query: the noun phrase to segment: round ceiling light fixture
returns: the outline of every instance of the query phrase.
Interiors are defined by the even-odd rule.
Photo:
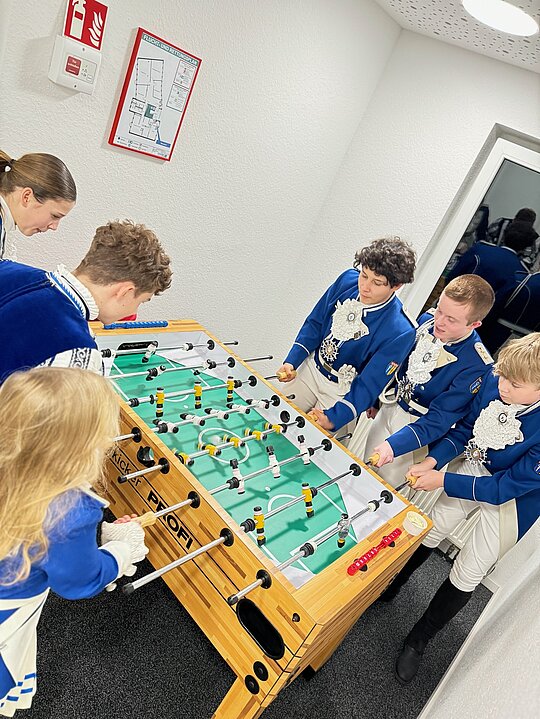
[[[497,30],[510,34],[521,36],[531,36],[538,32],[539,26],[535,19],[519,8],[504,0],[461,0],[465,9],[470,15],[484,24]]]

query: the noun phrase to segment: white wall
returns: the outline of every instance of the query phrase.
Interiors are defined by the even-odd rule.
[[[495,123],[499,123],[540,137],[540,80],[537,74],[407,31],[403,31],[355,137],[316,225],[304,249],[305,264],[301,279],[308,295],[315,296],[320,287],[330,282],[338,269],[349,265],[356,249],[381,233],[399,234],[413,243],[420,254],[426,247]],[[309,303],[305,301],[296,318],[302,316]]]
[[[61,31],[66,0],[29,0],[24,7],[12,0],[2,79],[2,132],[0,146],[15,157],[27,151],[50,151],[65,160],[78,182],[79,204],[56,233],[19,243],[19,260],[50,267],[63,257],[68,266],[76,264],[86,250],[95,227],[110,218],[127,217],[144,222],[156,231],[175,261],[174,287],[144,310],[144,317],[194,317],[224,339],[241,339],[240,353],[283,351],[293,329],[287,314],[288,300],[298,291],[286,285],[349,145],[399,35],[399,27],[372,0],[294,0],[166,0],[118,2],[110,0],[100,76],[94,96],[80,95],[52,83],[46,77],[56,33]],[[138,25],[202,58],[203,62],[170,164],[110,147],[106,142]]]
[[[540,616],[538,612],[538,588],[540,576],[540,546],[537,540],[536,551],[531,554],[527,563],[520,566],[516,572],[513,583],[505,586],[494,595],[423,710],[417,719],[467,719],[475,717],[495,719],[527,719],[538,714],[540,706],[540,686],[538,682],[538,666],[540,659],[540,643],[538,639],[540,627]],[[528,532],[535,532],[538,540],[538,524]]]
[[[111,2],[100,77],[94,96],[76,95],[46,79],[55,33],[61,30],[65,0],[29,0],[23,14],[12,0],[2,76],[2,131],[0,147],[17,156],[27,150],[50,151],[65,159],[79,183],[79,205],[54,234],[19,243],[19,259],[51,267],[61,257],[71,266],[83,255],[96,225],[113,217],[131,217],[155,229],[172,255],[176,270],[174,287],[144,310],[144,317],[195,317],[224,339],[239,338],[243,354],[273,351],[278,357],[286,350],[305,314],[326,285],[351,261],[355,250],[372,238],[389,232],[403,235],[423,252],[495,122],[540,136],[540,88],[539,75],[400,29],[372,0],[253,0],[200,0]],[[165,163],[107,146],[106,141],[138,24],[204,59],[171,163]]]

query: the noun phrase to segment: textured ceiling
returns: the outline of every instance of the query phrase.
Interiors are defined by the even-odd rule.
[[[514,65],[540,73],[540,34],[525,38],[511,35],[507,35],[486,26],[472,18],[464,9],[460,0],[376,0],[380,6],[404,28],[480,53]],[[540,22],[540,0],[511,0],[512,4],[522,9]]]

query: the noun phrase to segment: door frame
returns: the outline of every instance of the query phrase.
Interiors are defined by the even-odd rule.
[[[418,315],[442,273],[475,212],[482,201],[504,161],[509,160],[540,173],[540,139],[501,125],[496,124],[449,207],[434,235],[419,259],[417,267],[416,280],[413,284],[404,288],[400,295],[412,315]]]

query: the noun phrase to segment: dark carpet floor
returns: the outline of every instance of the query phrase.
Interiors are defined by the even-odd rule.
[[[38,692],[32,709],[23,715],[32,719],[209,719],[232,683],[234,674],[162,581],[158,580],[127,597],[118,591],[85,601],[73,602],[50,596],[39,626]],[[428,648],[419,675],[408,687],[401,687],[394,678],[393,664],[405,635],[424,610],[435,590],[448,574],[450,564],[436,552],[415,574],[391,604],[375,604],[362,617],[329,662],[309,681],[300,677],[285,689],[263,715],[267,719],[416,719],[421,710],[490,597],[490,592],[480,585],[467,606]],[[147,564],[138,576],[150,570]]]

